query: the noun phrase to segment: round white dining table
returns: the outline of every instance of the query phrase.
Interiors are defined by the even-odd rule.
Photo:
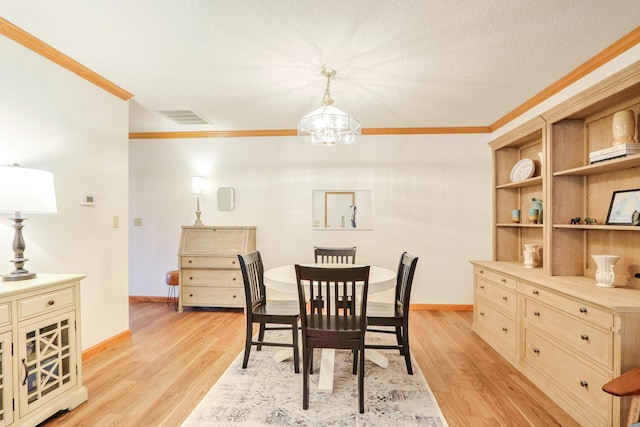
[[[269,269],[264,272],[264,279],[265,287],[284,293],[297,295],[297,279],[294,265],[287,265]],[[368,295],[395,288],[396,283],[396,272],[382,267],[370,266]],[[322,354],[318,386],[318,391],[333,393],[333,377],[335,357],[335,349],[323,349]],[[388,365],[388,359],[378,351],[371,349],[367,349],[364,356],[385,369]],[[358,267],[364,265],[322,263],[300,264],[300,265],[324,268],[343,268]],[[282,361],[293,356],[292,348],[284,348],[273,357],[278,361]]]

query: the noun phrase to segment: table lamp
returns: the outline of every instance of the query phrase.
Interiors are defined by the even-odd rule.
[[[13,224],[15,231],[13,245],[14,259],[10,261],[14,264],[16,270],[2,276],[3,281],[19,281],[36,277],[36,273],[30,272],[23,267],[28,259],[24,258],[25,242],[22,235],[23,221],[29,218],[22,217],[23,213],[57,213],[53,176],[51,172],[21,167],[17,164],[12,166],[0,166],[0,212],[7,212],[14,213]]]
[[[204,194],[203,189],[203,177],[199,175],[194,175],[196,176],[192,176],[192,195],[196,196],[197,203],[196,212],[196,220],[193,226],[202,226],[203,224],[201,218],[201,214],[199,201],[199,197]]]

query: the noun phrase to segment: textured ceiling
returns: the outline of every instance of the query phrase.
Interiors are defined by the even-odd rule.
[[[296,129],[298,119],[320,105],[326,81],[319,73],[324,66],[338,70],[330,89],[336,106],[352,115],[368,128],[488,126],[582,64],[640,25],[640,3],[636,0],[325,0],[321,1],[267,0],[0,0],[0,16],[135,95],[131,102],[130,131],[251,130]],[[213,125],[177,125],[156,111],[168,109],[193,109],[212,121]]]

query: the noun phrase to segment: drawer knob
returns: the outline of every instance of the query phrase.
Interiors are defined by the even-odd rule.
[[[193,277],[191,276],[190,275],[189,280],[193,280]]]
[[[533,290],[533,295],[539,295],[539,291],[537,290]]]
[[[192,263],[192,260],[188,260],[188,263]]]
[[[589,336],[586,334],[582,334],[580,337],[582,340],[587,341],[589,340]]]
[[[504,278],[502,278],[501,281],[502,283],[506,283],[506,279]]]
[[[195,296],[193,294],[189,294],[190,298],[191,297]]]
[[[235,276],[232,280],[232,281],[236,281],[236,280]]]
[[[233,298],[236,298],[238,296],[234,295],[233,294]]]
[[[235,259],[233,262],[232,260],[232,264],[236,264],[236,263]]]
[[[538,311],[534,311],[534,316],[539,317],[540,317],[540,312]]]
[[[504,328],[503,326],[502,331],[506,333],[507,331],[508,333],[508,330],[505,326]]]
[[[484,271],[483,270],[479,270],[479,274],[484,274]]]
[[[481,315],[479,316],[483,316],[486,314],[483,312],[478,313]]]
[[[534,348],[533,351],[535,354],[539,354],[540,352],[541,351],[537,348]]]
[[[55,300],[50,300],[46,303],[50,306],[53,306],[55,304]]]
[[[580,383],[581,386],[586,388],[587,386],[588,388],[588,382],[584,380],[581,380]]]
[[[484,285],[480,285],[480,289],[484,290],[485,289]]]
[[[586,307],[582,307],[579,309],[580,313],[587,313],[588,311]]]
[[[502,298],[505,302],[506,300],[507,302],[508,298],[507,296],[503,296]]]

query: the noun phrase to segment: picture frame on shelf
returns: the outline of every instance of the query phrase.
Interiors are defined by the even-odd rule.
[[[632,218],[634,211],[640,211],[640,189],[633,189],[631,190],[621,190],[613,192],[607,216],[606,223],[608,225],[633,225]]]

